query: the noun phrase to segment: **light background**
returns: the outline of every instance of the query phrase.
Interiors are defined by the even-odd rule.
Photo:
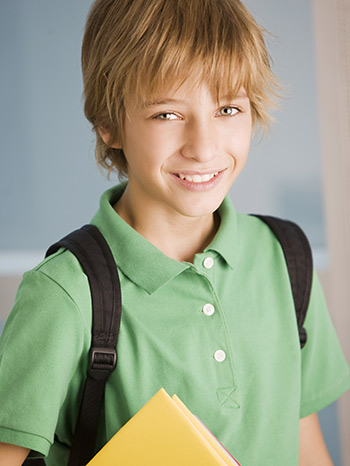
[[[89,125],[82,116],[82,84],[80,70],[80,48],[85,18],[90,4],[90,0],[62,0],[58,2],[43,0],[0,0],[0,36],[1,64],[0,85],[1,120],[0,221],[0,273],[6,280],[9,275],[18,275],[39,259],[48,245],[71,230],[89,221],[97,208],[100,194],[116,181],[116,177],[109,183],[101,174],[94,163],[94,139]],[[236,207],[240,211],[267,213],[293,219],[305,229],[311,241],[318,268],[327,266],[327,254],[323,215],[320,145],[317,93],[311,7],[311,0],[246,0],[246,4],[261,25],[273,33],[268,39],[269,49],[273,58],[275,70],[285,88],[285,99],[280,110],[275,116],[277,120],[269,135],[261,141],[254,141],[246,167],[230,193]],[[338,441],[336,412],[333,404],[321,414],[322,425],[335,466],[341,465]],[[6,316],[12,296],[2,298],[0,316]]]

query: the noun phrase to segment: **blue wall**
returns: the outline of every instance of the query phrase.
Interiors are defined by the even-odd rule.
[[[0,232],[0,249],[42,248],[72,228],[89,220],[97,208],[100,194],[109,184],[97,169],[94,160],[94,142],[90,127],[84,118],[82,108],[82,83],[80,69],[80,48],[85,18],[90,2],[85,0],[76,1],[66,0],[51,2],[44,0],[12,0],[8,2],[0,2],[1,66],[0,80],[1,120],[0,130],[2,145],[2,167],[0,171],[0,217],[2,221]]]
[[[80,47],[85,18],[90,4],[89,0],[63,0],[52,2],[45,0],[13,0],[0,2],[0,39],[1,61],[0,86],[1,120],[0,131],[2,148],[0,178],[0,219],[0,250],[42,249],[68,231],[88,221],[97,209],[100,194],[117,179],[108,182],[97,169],[94,160],[94,142],[91,130],[83,116],[81,95],[82,85],[80,70]],[[325,247],[323,220],[322,192],[317,99],[310,0],[245,0],[247,5],[261,24],[274,34],[269,37],[269,47],[274,60],[276,73],[281,77],[286,97],[270,135],[261,142],[254,141],[247,166],[230,193],[237,208],[243,211],[263,212],[293,218],[305,228],[314,247]],[[335,404],[321,414],[321,421],[335,466],[340,466]]]

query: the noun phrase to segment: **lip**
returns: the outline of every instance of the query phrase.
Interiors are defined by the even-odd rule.
[[[217,175],[208,181],[197,183],[182,179],[174,173],[171,173],[172,178],[176,180],[182,187],[188,190],[195,192],[201,192],[208,191],[214,188],[221,180],[223,176],[226,169],[221,170],[217,170],[195,171],[191,171],[187,170],[176,172],[182,174],[191,176],[198,175],[202,176],[206,174],[210,174],[218,172],[218,175]]]
[[[198,171],[192,170],[180,170],[173,172],[174,175],[178,174],[189,175],[189,176],[198,175],[202,176],[206,174],[219,173],[225,170],[221,169],[222,170],[217,169],[208,169],[206,170],[202,170]]]

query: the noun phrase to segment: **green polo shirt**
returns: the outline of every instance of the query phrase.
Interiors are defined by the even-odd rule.
[[[174,392],[212,431],[243,466],[298,466],[298,419],[321,409],[338,398],[349,386],[348,369],[328,314],[318,279],[314,276],[310,304],[305,325],[308,333],[308,341],[304,350],[300,349],[289,279],[281,247],[267,226],[256,218],[236,213],[229,199],[225,199],[219,210],[221,225],[211,244],[194,258],[194,263],[178,262],[166,256],[122,220],[112,208],[126,186],[120,185],[102,195],[100,208],[92,221],[102,232],[110,245],[118,267],[122,291],[123,310],[118,346],[118,366],[107,384],[103,417],[101,422],[99,445],[104,443],[163,386],[171,396]],[[67,459],[86,371],[91,329],[91,303],[87,279],[75,257],[68,251],[62,249],[25,274],[13,309],[4,328],[0,343],[0,441],[21,445],[45,455],[48,466],[63,466]]]

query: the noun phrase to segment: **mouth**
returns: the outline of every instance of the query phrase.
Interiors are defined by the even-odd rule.
[[[223,178],[226,169],[219,170],[210,172],[210,171],[200,173],[193,171],[182,171],[176,172],[171,174],[172,176],[183,189],[198,193],[201,192],[211,191],[213,189],[220,183]]]
[[[182,180],[194,183],[203,183],[208,182],[219,175],[220,171],[216,171],[216,172],[207,173],[203,174],[194,173],[190,174],[184,173],[174,173],[174,175]]]

